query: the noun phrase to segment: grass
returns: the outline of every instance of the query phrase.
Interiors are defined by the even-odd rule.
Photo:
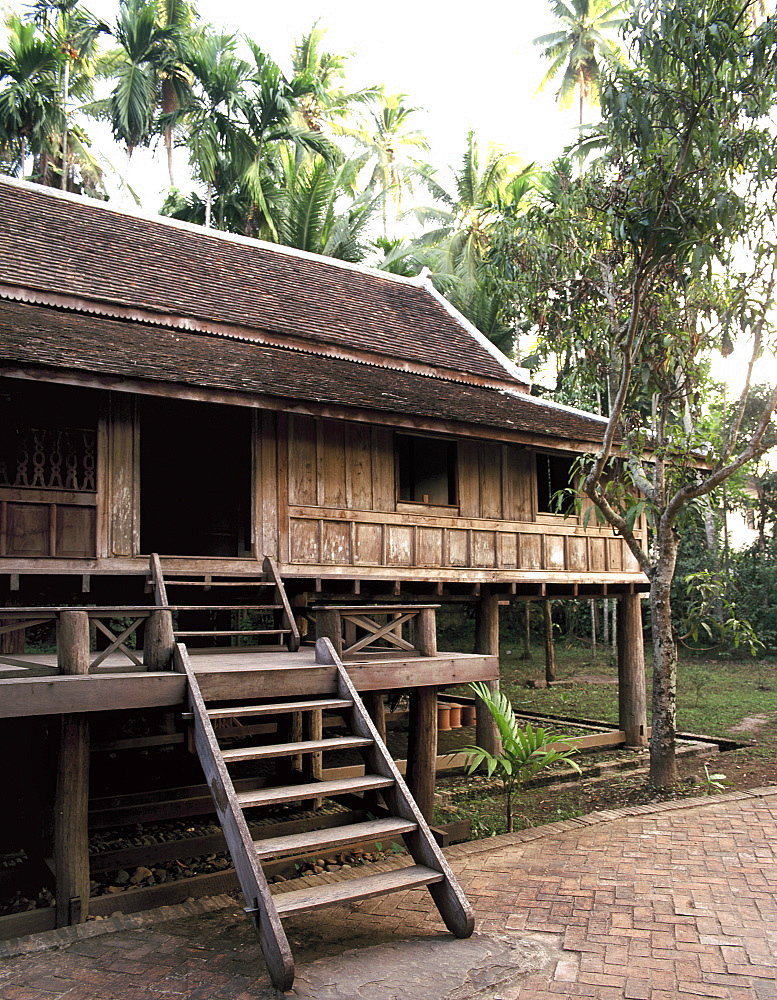
[[[720,658],[695,656],[683,653],[678,669],[677,716],[679,731],[731,739],[746,744],[739,749],[722,754],[681,761],[681,783],[668,797],[716,793],[705,781],[704,763],[711,772],[723,772],[736,790],[777,782],[777,661],[750,657]],[[527,688],[527,681],[544,678],[542,647],[538,645],[530,662],[521,659],[517,649],[512,650],[511,637],[502,635],[501,685],[518,712],[522,710],[564,717],[618,721],[617,666],[607,650],[598,649],[596,657],[584,644],[557,641],[556,678],[570,686],[544,689]],[[656,796],[647,790],[645,776],[626,773],[616,777],[528,789],[520,795],[515,805],[517,829],[574,817],[596,809],[647,802]],[[499,784],[477,777],[440,778],[442,799],[435,818],[439,822],[470,818],[473,839],[505,832],[504,803]],[[651,663],[645,668],[648,697],[648,723],[650,718]],[[739,727],[747,719],[756,720],[753,728],[742,731]],[[570,732],[574,727],[559,721],[558,728]],[[460,637],[459,648],[467,649],[465,637]],[[641,762],[647,764],[647,754],[641,754]]]

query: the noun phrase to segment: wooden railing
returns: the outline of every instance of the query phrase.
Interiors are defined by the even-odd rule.
[[[381,605],[324,605],[311,607],[307,610],[315,615],[317,639],[325,638],[330,640],[339,658],[348,658],[365,651],[372,653],[401,651],[424,656],[437,656],[435,611],[440,605],[409,605],[385,604]],[[412,621],[414,626],[414,643],[402,637],[402,626]]]
[[[16,667],[43,669],[47,672],[72,673],[92,673],[113,654],[120,654],[136,668],[153,671],[171,669],[172,637],[168,646],[164,640],[170,612],[168,608],[119,606],[79,608],[65,607],[0,609],[0,637],[52,622],[56,623],[56,664],[37,658],[46,654],[0,653],[0,663]],[[145,625],[143,646],[134,650],[128,642],[141,625]],[[95,634],[100,633],[108,640],[104,649],[91,650],[93,628]],[[118,632],[110,624],[118,619],[124,620]]]

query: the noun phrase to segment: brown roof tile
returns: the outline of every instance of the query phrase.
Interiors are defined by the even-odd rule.
[[[37,366],[220,390],[260,393],[279,398],[431,418],[592,443],[601,439],[603,419],[516,393],[412,373],[253,342],[227,339],[17,302],[0,300],[0,365]]]
[[[117,212],[101,204],[6,180],[0,180],[0,217],[3,231],[0,246],[0,283],[58,295],[82,297],[118,305],[214,323],[233,324],[272,335],[300,338],[313,348],[322,342],[345,350],[372,351],[396,359],[447,368],[481,378],[513,381],[507,369],[455,319],[425,288],[407,280],[252,241],[160,219],[149,219]]]

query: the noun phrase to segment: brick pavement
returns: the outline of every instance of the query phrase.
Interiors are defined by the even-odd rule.
[[[286,924],[297,962],[296,996],[318,1000],[475,1000],[557,1000],[558,996],[621,1000],[777,1000],[777,788],[607,812],[452,848],[447,853],[474,906],[478,920],[476,939],[466,944],[447,937],[423,889],[297,917]],[[118,917],[1,946],[0,1000],[271,1000],[276,994],[269,985],[254,936],[234,899],[223,897],[139,915]],[[528,972],[518,965],[526,955]],[[412,973],[421,960],[424,971]]]

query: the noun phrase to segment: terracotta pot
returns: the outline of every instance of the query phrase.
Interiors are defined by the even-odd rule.
[[[476,723],[476,707],[473,705],[465,705],[462,709],[462,726],[474,726]]]
[[[451,728],[460,728],[462,724],[462,706],[458,704],[450,704],[450,722]]]
[[[451,729],[451,715],[450,706],[438,703],[438,731],[447,731]]]

